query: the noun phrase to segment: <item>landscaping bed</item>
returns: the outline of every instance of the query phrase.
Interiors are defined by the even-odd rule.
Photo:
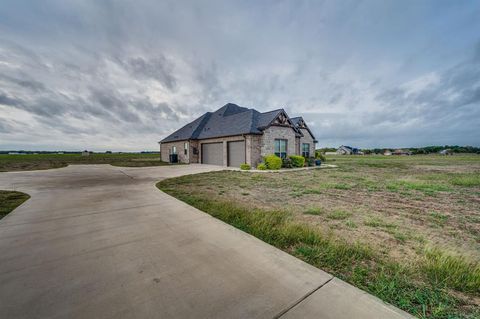
[[[345,280],[419,317],[430,318],[477,318],[480,313],[480,155],[465,155],[448,157],[432,156],[392,157],[374,156],[350,156],[329,158],[327,162],[338,165],[337,169],[292,171],[281,174],[244,174],[232,171],[216,172],[188,176],[162,181],[157,185],[160,189],[214,216]]]

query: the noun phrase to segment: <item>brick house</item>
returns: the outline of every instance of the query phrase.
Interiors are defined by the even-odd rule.
[[[200,163],[239,167],[243,162],[256,167],[265,155],[274,154],[283,157],[290,155],[302,155],[307,157],[314,156],[316,139],[302,117],[290,118],[283,109],[262,113],[255,110],[242,107],[229,103],[214,112],[207,112],[192,122],[179,129],[159,142],[162,161],[169,161],[170,154],[177,154],[179,162],[186,163]]]

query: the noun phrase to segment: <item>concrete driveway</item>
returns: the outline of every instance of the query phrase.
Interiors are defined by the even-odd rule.
[[[405,318],[407,314],[277,249],[159,191],[155,186],[156,181],[170,177],[222,169],[214,166],[199,165],[140,168],[122,168],[105,165],[73,165],[60,169],[41,171],[0,173],[0,189],[14,189],[31,194],[31,198],[0,222],[0,312],[2,318],[310,318]]]

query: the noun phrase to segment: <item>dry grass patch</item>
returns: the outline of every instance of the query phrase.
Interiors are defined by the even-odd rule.
[[[480,186],[476,182],[480,173],[480,155],[467,155],[450,157],[430,156],[392,157],[368,156],[339,156],[329,159],[340,167],[333,169],[301,171],[276,174],[245,174],[230,171],[201,174],[162,182],[161,188],[175,196],[187,201],[194,197],[193,204],[210,213],[211,205],[203,206],[203,202],[214,203],[233,202],[231,209],[244,209],[246,213],[253,210],[258,215],[280,211],[286,214],[290,230],[300,227],[302,236],[312,237],[311,232],[319,233],[321,237],[340,241],[347,247],[366,247],[371,253],[368,258],[355,257],[354,268],[343,266],[335,269],[333,260],[344,266],[352,260],[343,261],[332,259],[331,254],[314,244],[302,240],[289,246],[275,245],[323,269],[328,270],[356,285],[420,317],[442,318],[467,317],[476,313],[471,310],[480,307],[480,295],[475,289],[477,275],[468,274],[467,269],[476,269],[480,260]],[[270,226],[261,227],[253,231],[239,227],[273,244],[277,240],[263,234]],[[453,258],[448,251],[455,251]],[[248,196],[241,195],[248,192]]]

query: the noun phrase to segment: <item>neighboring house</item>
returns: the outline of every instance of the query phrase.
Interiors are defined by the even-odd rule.
[[[441,155],[453,155],[453,153],[451,149],[445,149],[443,150],[442,150],[438,153]]]
[[[385,150],[383,154],[383,155],[387,156],[391,156],[392,154],[393,153],[389,150]]]
[[[243,162],[255,167],[260,163],[265,155],[274,154],[283,157],[290,155],[303,155],[307,157],[314,156],[316,140],[309,128],[301,117],[290,118],[283,109],[262,113],[255,110],[242,107],[229,103],[214,112],[208,112],[176,131],[159,142],[162,161],[169,161],[170,154],[177,154],[179,162],[186,163],[199,163],[239,167]]]
[[[337,149],[336,153],[340,155],[360,155],[362,154],[358,148],[347,146],[342,145]]]
[[[412,153],[410,151],[401,149],[396,149],[393,153],[393,155],[412,155]]]

